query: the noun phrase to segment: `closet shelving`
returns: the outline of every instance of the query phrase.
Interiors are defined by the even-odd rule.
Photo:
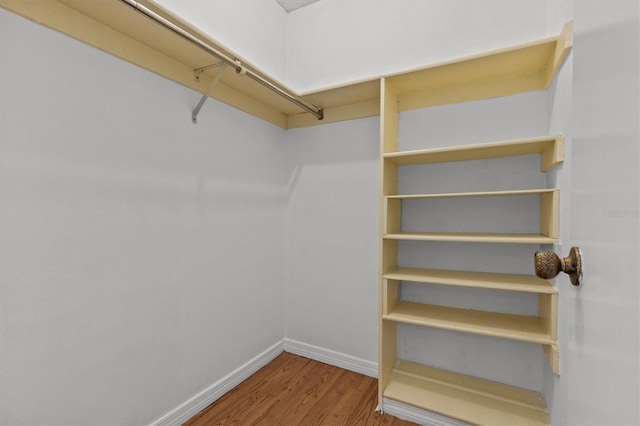
[[[467,57],[463,60],[454,60],[412,70],[304,92],[297,94],[323,109],[325,118],[321,121],[251,79],[239,75],[229,66],[209,96],[283,128],[294,128],[380,115],[380,77],[391,78],[400,96],[399,111],[447,103],[459,102],[544,89],[550,84],[571,43],[571,33],[569,25],[560,35],[509,48]],[[215,69],[206,70],[197,81],[193,71],[220,62],[172,32],[160,27],[118,0],[87,1],[83,0],[0,0],[1,7],[112,54],[122,59],[204,94],[216,73]],[[239,59],[267,81],[290,91],[294,91],[194,26],[183,20],[152,0],[136,0],[139,4],[178,25],[227,55]]]
[[[398,263],[398,241],[407,240],[468,243],[525,244],[537,245],[557,243],[559,236],[559,189],[540,188],[470,192],[412,194],[398,194],[398,168],[407,166],[454,162],[539,154],[541,171],[547,171],[564,160],[564,137],[558,135],[410,151],[398,151],[398,113],[406,110],[513,94],[546,88],[552,81],[571,45],[571,26],[570,22],[557,38],[522,45],[381,79],[380,89],[381,135],[380,257],[379,398],[382,409],[386,398],[474,424],[548,424],[547,409],[539,393],[399,359],[397,351],[398,324],[407,324],[540,344],[553,372],[559,373],[559,354],[557,336],[557,291],[552,282],[529,275],[400,267]],[[539,197],[539,233],[492,233],[424,231],[403,230],[402,203],[414,200],[436,202],[440,199],[484,197],[515,197],[520,196]],[[400,289],[402,281],[427,286],[454,286],[493,291],[514,291],[535,294],[538,299],[537,315],[495,312],[401,300]]]

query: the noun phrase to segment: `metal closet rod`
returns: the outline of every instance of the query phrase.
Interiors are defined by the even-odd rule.
[[[315,116],[318,120],[323,120],[323,110],[297,95],[277,86],[261,77],[261,76],[243,66],[239,60],[228,56],[197,37],[134,0],[119,0],[128,5],[138,12],[195,45],[220,60],[234,67],[237,73],[245,75],[255,81]]]

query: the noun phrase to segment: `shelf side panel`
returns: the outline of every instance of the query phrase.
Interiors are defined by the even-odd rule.
[[[546,359],[552,370],[556,375],[560,375],[560,361],[559,344],[552,344],[548,345],[541,345]]]
[[[386,78],[381,78],[381,89],[380,110],[381,116],[380,121],[381,153],[395,152],[398,150],[398,96],[393,86]]]
[[[397,280],[383,279],[383,315],[386,315],[390,312],[397,306],[398,302],[398,287],[399,283]]]
[[[564,148],[565,140],[564,136],[557,136],[553,144],[549,144],[542,150],[541,155],[541,171],[546,171],[560,164],[564,161]]]
[[[378,358],[379,362],[378,369],[378,405],[381,406],[383,399],[383,393],[386,386],[390,379],[397,355],[397,324],[391,321],[385,321],[381,319],[379,327],[379,349]]]
[[[401,218],[402,204],[401,200],[397,199],[391,199],[385,198],[383,202],[384,206],[383,212],[384,220],[384,225],[383,234],[400,232],[401,226]]]
[[[552,238],[559,238],[559,190],[540,194],[540,229],[542,234]]]
[[[569,21],[564,26],[557,40],[554,51],[553,57],[549,62],[545,71],[545,82],[544,89],[548,88],[550,86],[569,53],[573,43],[573,21]]]

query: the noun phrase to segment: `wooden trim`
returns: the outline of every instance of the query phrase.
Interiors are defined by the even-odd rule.
[[[549,345],[541,345],[544,354],[546,359],[552,370],[556,375],[560,375],[560,361],[559,344],[551,344]]]
[[[382,406],[383,396],[383,392],[391,376],[393,367],[394,367],[397,353],[397,341],[398,337],[397,332],[397,324],[393,321],[385,321],[381,315],[380,326],[380,341],[385,343],[379,345],[378,376],[378,406]]]
[[[399,301],[398,296],[399,282],[396,280],[383,279],[383,293],[382,297],[383,301],[383,315],[387,315],[389,312],[395,308]]]
[[[385,209],[383,210],[384,218],[384,225],[383,234],[394,233],[400,232],[401,228],[401,208],[402,204],[400,199],[389,199],[384,199]]]
[[[569,21],[564,25],[560,35],[558,37],[554,51],[554,55],[547,68],[545,71],[545,76],[544,89],[548,88],[553,81],[558,72],[559,69],[564,62],[573,44],[573,21]]]
[[[381,85],[380,94],[381,92],[380,105],[381,115],[380,122],[381,148],[383,154],[398,151],[398,134],[399,128],[398,105],[398,96],[396,91],[392,84],[384,77],[381,81]]]
[[[382,159],[381,162],[381,168],[380,168],[382,175],[381,177],[382,181],[382,195],[385,196],[390,195],[397,194],[398,184],[398,166],[392,162]]]
[[[559,347],[557,343],[558,335],[557,331],[558,325],[558,294],[546,294],[548,295],[539,294],[539,316],[545,327],[548,331],[551,337],[555,342],[551,344],[542,346],[545,356],[552,370],[555,374],[559,374],[559,364],[560,360]]]
[[[559,239],[559,190],[556,189],[549,192],[541,193],[540,196],[540,227],[541,233],[552,238]]]

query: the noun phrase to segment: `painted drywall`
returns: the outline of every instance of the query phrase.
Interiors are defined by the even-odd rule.
[[[555,279],[559,290],[559,335],[561,347],[561,376],[555,376],[549,371],[545,372],[544,394],[554,424],[640,424],[638,405],[640,399],[639,342],[640,298],[637,260],[640,256],[639,243],[639,131],[638,126],[640,91],[638,76],[640,72],[639,3],[631,0],[607,1],[574,1],[575,34],[573,51],[552,90],[551,131],[561,130],[569,136],[565,163],[555,178],[561,189],[561,243],[555,249],[565,256],[571,246],[579,246],[584,254],[584,278],[582,287],[573,289],[565,275]]]
[[[290,86],[304,92],[401,71],[528,41],[547,36],[547,2],[542,0],[513,1],[509,0],[397,0],[393,1],[345,0],[324,0],[287,14],[287,81]]]
[[[286,334],[288,338],[373,362],[377,362],[377,348],[378,282],[376,265],[378,260],[378,182],[379,118],[371,118],[287,131],[286,137],[288,180],[286,216]]]
[[[286,68],[286,24],[287,14],[281,6],[274,0],[217,0],[213,1],[199,0],[156,0],[158,4],[184,19],[201,30],[245,60],[283,83],[287,83]]]
[[[189,113],[200,98],[199,94],[0,9],[0,258],[0,424],[148,424],[181,404],[283,338],[285,152],[283,130],[209,99],[194,126]]]

